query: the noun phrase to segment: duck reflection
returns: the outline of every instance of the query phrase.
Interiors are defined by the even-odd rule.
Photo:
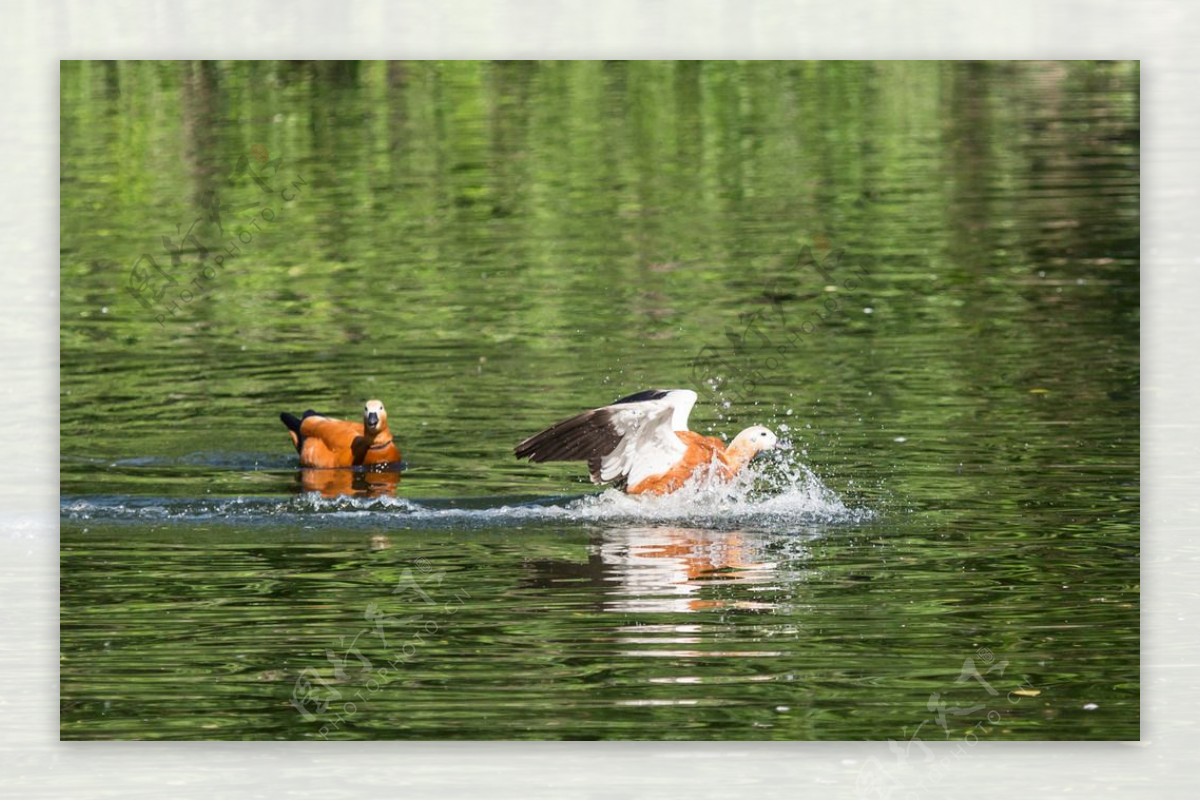
[[[316,492],[327,498],[334,498],[343,496],[365,498],[371,498],[394,494],[400,481],[401,473],[398,469],[380,470],[367,470],[348,468],[303,468],[297,472],[301,492]]]
[[[623,611],[699,611],[723,608],[769,608],[773,605],[747,597],[746,586],[765,584],[774,577],[776,562],[763,560],[755,547],[755,538],[741,531],[716,531],[699,529],[644,527],[609,531],[600,547],[601,560],[606,564],[608,581],[615,584],[607,595],[606,608]],[[726,593],[725,588],[739,588]]]
[[[546,587],[580,584],[581,579],[602,589],[599,607],[606,611],[695,612],[724,608],[771,609],[775,604],[755,597],[754,585],[766,585],[775,579],[777,564],[762,557],[760,537],[744,532],[668,527],[632,527],[606,530],[594,544],[587,563],[547,560],[533,562],[535,576],[528,584]]]

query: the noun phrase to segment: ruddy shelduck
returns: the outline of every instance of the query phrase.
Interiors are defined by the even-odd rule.
[[[400,462],[401,456],[388,427],[386,409],[381,401],[373,399],[365,402],[362,423],[336,419],[308,410],[300,417],[284,412],[279,416],[287,428],[300,457],[301,466],[308,468],[338,468],[387,464]]]
[[[515,449],[516,456],[535,462],[562,461],[587,461],[592,483],[611,483],[630,494],[666,494],[677,490],[696,474],[710,469],[712,477],[729,481],[760,452],[780,447],[776,435],[764,426],[753,426],[742,431],[726,446],[719,438],[703,436],[687,429],[688,417],[697,400],[697,394],[689,389],[649,390],[624,397],[607,406],[587,411],[560,422],[520,443]]]

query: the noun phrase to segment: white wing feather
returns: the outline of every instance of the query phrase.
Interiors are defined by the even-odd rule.
[[[660,399],[613,405],[608,407],[612,414],[610,423],[621,437],[617,447],[601,461],[600,479],[605,482],[624,477],[629,486],[633,486],[650,477],[664,473],[676,465],[686,452],[686,445],[674,432],[687,430],[687,419],[697,399],[696,392],[689,390],[673,390]]]

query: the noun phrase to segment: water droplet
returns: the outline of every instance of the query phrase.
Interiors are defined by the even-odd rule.
[[[1082,708],[1087,711],[1093,711],[1099,708],[1097,704],[1093,703],[1086,703]]]

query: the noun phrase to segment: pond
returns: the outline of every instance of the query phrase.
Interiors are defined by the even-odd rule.
[[[1137,739],[1139,735],[1139,79],[1137,63],[735,62],[63,62],[61,78],[61,731],[63,739],[783,739],[788,740]],[[697,390],[692,429],[727,439],[748,424],[767,424],[794,448],[764,456],[730,489],[645,499],[590,485],[585,465],[518,462],[512,447],[555,420],[657,386]],[[355,419],[368,397],[385,401],[404,471],[360,475],[302,471],[278,413],[312,408]]]

